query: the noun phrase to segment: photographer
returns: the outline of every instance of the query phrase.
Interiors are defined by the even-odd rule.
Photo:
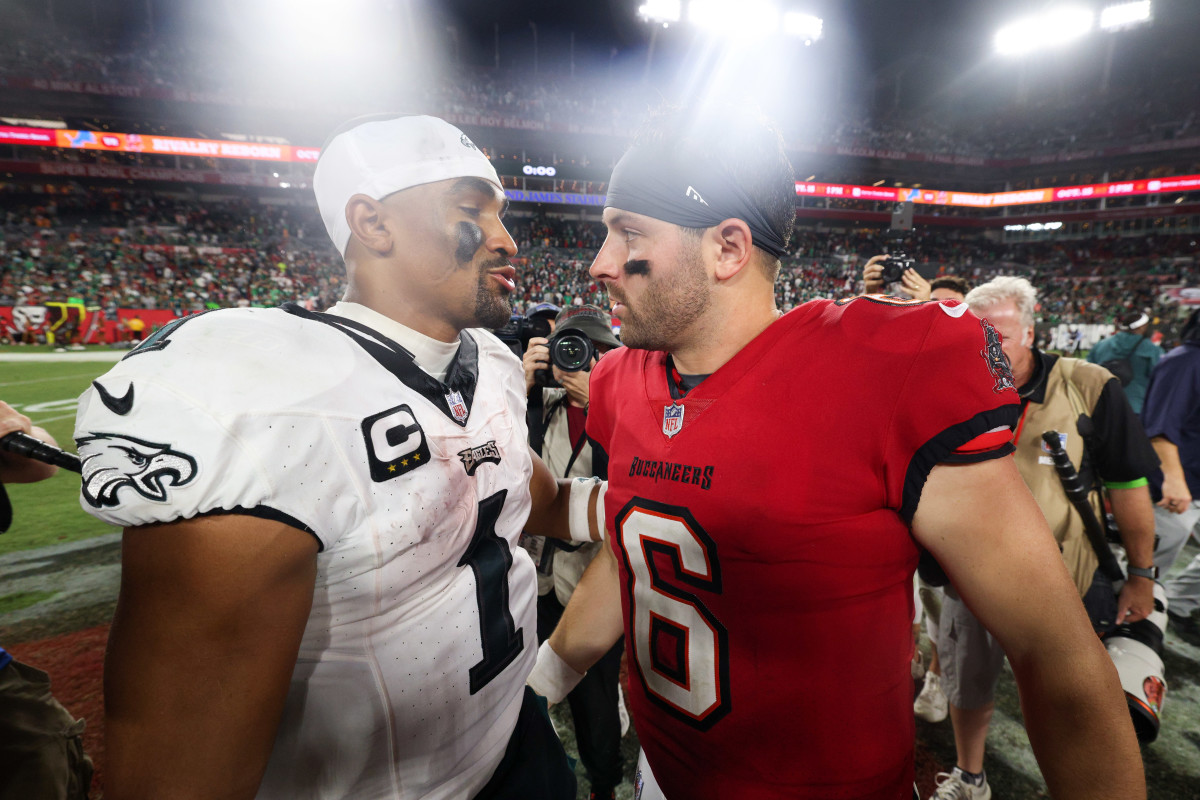
[[[926,301],[930,299],[932,290],[930,282],[923,278],[913,266],[903,269],[896,278],[887,273],[889,260],[893,257],[888,255],[880,255],[871,258],[863,268],[864,294],[885,294],[890,283],[898,283],[906,294],[915,301]]]
[[[85,721],[75,719],[50,693],[50,678],[45,672],[19,662],[0,646],[0,800],[23,800],[30,798],[53,800],[87,799],[93,771],[92,761],[83,753],[82,736]],[[32,483],[51,477],[58,470],[55,466],[0,450],[0,518],[9,519],[8,499],[1,486],[8,483]],[[56,444],[50,435],[5,403],[0,402],[0,438],[14,432],[24,433],[51,444]],[[0,523],[1,533],[7,523]]]
[[[1037,290],[1024,278],[998,277],[968,292],[966,302],[972,312],[992,325],[1001,338],[989,343],[990,358],[1006,358],[1023,407],[1015,438],[1017,468],[1051,528],[1068,571],[1098,630],[1145,619],[1154,608],[1153,511],[1146,476],[1155,470],[1157,458],[1118,381],[1107,370],[1087,362],[1040,352],[1033,343]],[[992,796],[983,767],[986,739],[994,707],[995,686],[1005,658],[1005,650],[977,618],[953,585],[946,586],[938,642],[958,757],[952,773],[940,775],[938,789],[930,800],[986,800]],[[1128,559],[1128,575],[1117,597],[1098,564],[1098,558],[1085,533],[1085,522],[1070,502],[1042,440],[1043,432],[1058,430],[1064,448],[1090,487],[1096,474],[1105,487]],[[1065,609],[1047,608],[1046,613],[1061,613]]]
[[[531,337],[523,359],[527,391],[541,395],[531,397],[531,408],[537,408],[541,399],[541,414],[531,419],[531,442],[546,464],[555,477],[607,477],[607,464],[595,459],[584,434],[591,369],[602,354],[621,345],[612,332],[610,315],[595,306],[587,305],[564,309],[556,318],[551,337]],[[622,725],[619,715],[618,681],[623,642],[617,642],[567,697],[574,721],[580,758],[587,772],[593,798],[610,799],[623,776],[620,742]],[[576,546],[547,540],[539,564],[538,640],[544,641],[554,629],[584,570],[605,544],[598,542]],[[565,370],[551,361],[551,348],[575,353],[570,336],[583,334],[597,353],[578,370]]]

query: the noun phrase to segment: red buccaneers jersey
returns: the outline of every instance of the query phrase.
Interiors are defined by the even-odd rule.
[[[628,349],[611,352],[598,363],[591,382],[588,434],[610,457],[606,512],[611,542],[619,564],[634,720],[653,773],[669,798],[911,799],[914,731],[910,671],[913,573],[919,553],[908,527],[929,471],[939,462],[972,461],[1007,455],[1018,402],[996,332],[957,302],[914,304],[862,296],[842,304],[815,300],[783,316],[681,400],[672,399],[665,353]]]

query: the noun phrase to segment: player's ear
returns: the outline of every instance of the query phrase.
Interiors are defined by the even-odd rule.
[[[357,239],[369,250],[378,255],[387,255],[394,247],[393,235],[386,225],[382,206],[380,202],[363,194],[355,194],[347,202],[345,212],[347,221],[351,234],[351,240]]]
[[[719,223],[713,230],[718,248],[718,257],[714,276],[719,280],[727,280],[737,274],[749,263],[753,256],[752,234],[748,226],[743,220],[732,218]]]

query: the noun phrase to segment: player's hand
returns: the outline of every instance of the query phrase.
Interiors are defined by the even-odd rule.
[[[878,255],[868,260],[864,267],[863,271],[864,293],[868,294],[881,293],[885,290],[885,285],[882,279],[883,263],[888,257],[887,255]]]
[[[929,300],[931,295],[931,286],[930,282],[926,280],[913,268],[910,268],[903,273],[900,282],[905,292],[914,300],[923,302]]]
[[[51,476],[57,471],[57,467],[0,449],[0,483],[19,483],[34,482]],[[0,401],[0,438],[15,432],[20,432],[55,445],[53,438],[39,428],[35,429],[29,417],[18,412],[6,403]]]
[[[1164,479],[1162,485],[1162,498],[1157,505],[1172,513],[1181,514],[1188,510],[1193,499],[1185,479],[1181,476],[1168,474],[1164,471]]]
[[[531,337],[522,359],[525,376],[526,394],[535,386],[535,373],[540,369],[549,369],[549,351],[547,345],[548,339],[544,337]]]
[[[1118,600],[1118,608],[1116,618],[1117,624],[1127,624],[1136,622],[1148,617],[1154,607],[1153,589],[1155,581],[1149,578],[1134,576],[1129,576],[1122,587]]]
[[[595,365],[597,360],[593,359],[588,372],[583,370],[570,372],[561,370],[557,367],[552,367],[554,377],[565,389],[570,403],[580,408],[588,406],[589,394],[590,371]]]

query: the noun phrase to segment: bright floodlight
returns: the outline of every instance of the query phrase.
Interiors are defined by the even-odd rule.
[[[1034,50],[1062,46],[1087,34],[1093,26],[1093,15],[1091,11],[1077,8],[1062,8],[1017,21],[1001,29],[995,36],[995,48],[1003,55],[1021,55]]]
[[[691,0],[688,5],[688,21],[697,26],[712,31],[736,34],[770,33],[778,29],[780,16],[779,9],[775,4],[766,0],[738,0],[734,3],[729,0]]]
[[[681,9],[681,0],[648,0],[638,8],[638,14],[643,18],[650,21],[667,23],[676,22],[680,19]]]
[[[1103,30],[1113,31],[1131,27],[1147,22],[1151,19],[1151,0],[1144,0],[1140,2],[1132,2],[1109,6],[1103,9],[1100,14],[1099,27]]]
[[[796,36],[810,42],[820,39],[823,33],[823,20],[818,17],[806,14],[794,12],[784,13],[783,24],[784,32],[789,35]]]

